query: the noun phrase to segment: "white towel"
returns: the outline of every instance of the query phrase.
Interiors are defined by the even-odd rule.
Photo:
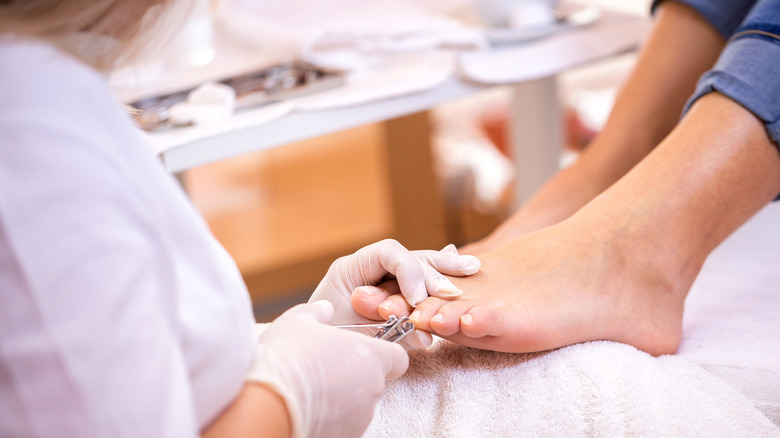
[[[677,356],[654,357],[623,344],[603,341],[581,344],[547,352],[528,354],[508,354],[471,349],[440,340],[431,349],[412,353],[411,369],[402,377],[390,384],[364,437],[500,437],[533,436],[567,437],[580,436],[608,437],[625,436],[692,436],[757,437],[780,436],[780,431],[740,393],[702,368]]]
[[[600,57],[607,57],[623,51],[628,52],[637,48],[650,26],[650,21],[644,18],[631,16],[604,11],[598,21],[591,26],[563,31],[534,42],[497,50],[468,52],[461,54],[459,61],[459,71],[465,78],[485,84],[504,84],[515,83],[549,76]]]

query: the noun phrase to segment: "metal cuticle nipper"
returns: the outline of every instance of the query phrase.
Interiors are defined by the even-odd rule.
[[[389,319],[385,322],[336,325],[333,327],[342,328],[378,328],[379,330],[374,337],[378,339],[386,340],[392,342],[397,342],[413,332],[415,328],[414,323],[409,320],[409,317],[405,316],[399,319],[395,315],[391,315]]]

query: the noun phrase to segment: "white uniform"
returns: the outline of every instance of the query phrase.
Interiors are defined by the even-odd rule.
[[[237,396],[254,353],[250,299],[235,264],[217,242],[172,176],[167,173],[114,97],[102,75],[44,43],[15,41],[7,35],[0,37],[0,325],[0,437],[175,437],[194,436]]]

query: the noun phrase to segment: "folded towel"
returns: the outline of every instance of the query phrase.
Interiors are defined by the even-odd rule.
[[[460,49],[473,50],[487,48],[487,40],[479,29],[467,27],[449,18],[418,13],[389,20],[385,17],[372,16],[346,26],[327,28],[307,42],[303,51],[303,58],[320,65],[325,65],[350,71],[363,69],[379,57],[383,58],[392,55],[416,53],[428,53],[450,49]]]
[[[603,341],[580,344],[547,352],[528,354],[507,354],[467,348],[439,339],[430,350],[412,352],[410,370],[398,380],[390,382],[364,437],[416,436],[421,437],[570,436],[709,436],[748,437],[779,436],[779,430],[739,392],[697,365],[675,356],[654,357],[623,344]]]
[[[459,61],[459,71],[465,78],[485,84],[507,84],[542,78],[598,58],[610,56],[623,51],[628,52],[637,48],[650,26],[650,21],[640,17],[634,17],[607,11],[603,11],[599,20],[594,25],[571,29],[553,34],[542,40],[529,44],[524,44],[500,50],[466,52],[461,55]]]

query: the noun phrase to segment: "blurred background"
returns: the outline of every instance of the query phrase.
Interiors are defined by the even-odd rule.
[[[182,177],[186,189],[216,236],[236,261],[248,285],[259,321],[269,320],[293,304],[306,300],[333,260],[379,239],[396,238],[411,249],[441,247],[450,242],[461,245],[483,237],[511,213],[513,172],[506,141],[510,90],[498,86],[477,95],[435,107],[423,121],[413,116],[389,123],[403,124],[401,131],[412,144],[416,135],[432,135],[430,151],[408,148],[400,163],[388,151],[387,122],[368,125],[187,170]],[[580,67],[559,76],[560,103],[564,116],[565,149],[561,157],[562,166],[572,162],[604,124],[617,89],[634,62],[634,54],[628,54]],[[432,188],[435,195],[410,203],[405,217],[393,207],[392,186],[401,184],[417,184]],[[587,4],[647,17],[650,0],[582,0]],[[422,227],[408,226],[407,222],[433,202],[445,211],[443,223]],[[467,2],[428,1],[456,16]],[[416,174],[414,179],[390,170],[389,162]]]

